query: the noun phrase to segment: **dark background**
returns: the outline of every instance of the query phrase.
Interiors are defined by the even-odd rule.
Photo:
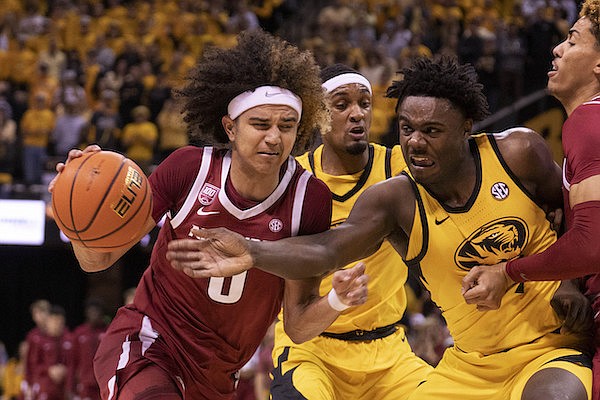
[[[90,297],[98,298],[105,304],[107,317],[112,317],[123,301],[123,293],[126,289],[136,286],[139,279],[148,264],[150,251],[156,232],[152,232],[150,241],[145,247],[138,243],[114,266],[105,271],[94,273],[87,273],[81,270],[73,253],[71,246],[61,241],[58,228],[52,219],[46,219],[45,242],[42,246],[18,246],[0,245],[0,339],[6,346],[10,355],[14,354],[20,341],[24,339],[26,334],[33,326],[29,310],[30,303],[38,299],[45,299],[66,309],[67,317],[67,326],[72,329],[83,322],[83,310],[86,299]]]

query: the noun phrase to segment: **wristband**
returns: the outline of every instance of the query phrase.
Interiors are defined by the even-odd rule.
[[[332,288],[330,292],[328,294],[328,302],[331,308],[335,310],[340,312],[345,310],[351,307],[351,306],[344,304],[339,297],[336,291]]]

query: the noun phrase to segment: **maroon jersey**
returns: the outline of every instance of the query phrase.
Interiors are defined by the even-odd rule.
[[[573,214],[569,202],[569,193],[570,185],[578,183],[585,179],[595,175],[600,175],[600,133],[600,96],[577,107],[565,122],[563,126],[562,135],[563,150],[565,155],[563,166],[563,188],[567,229],[572,224]],[[586,278],[586,294],[590,297],[599,325],[600,323],[600,273]]]
[[[43,333],[37,336],[36,345],[30,351],[27,358],[28,362],[26,367],[28,371],[30,388],[33,400],[63,400],[66,392],[66,387],[67,375],[65,374],[64,379],[59,382],[53,381],[48,373],[49,367],[61,364],[67,367],[72,347],[72,343],[69,332],[65,332],[62,336],[58,337],[49,336]]]
[[[34,354],[37,354],[37,350],[36,348],[41,342],[41,338],[44,334],[40,328],[35,327],[29,331],[26,336],[27,348],[27,354],[25,364],[24,381],[22,385],[26,392],[30,390],[33,384],[33,376],[32,374],[35,369],[36,365]]]
[[[71,338],[73,345],[69,365],[69,377],[67,385],[73,393],[83,399],[95,400],[100,399],[100,391],[93,372],[93,360],[100,341],[106,330],[106,326],[93,326],[88,323],[84,323],[73,330]]]
[[[252,269],[230,278],[194,279],[171,267],[165,256],[168,242],[173,239],[190,237],[193,227],[224,227],[241,234],[251,240],[273,240],[296,235],[316,233],[328,229],[331,215],[331,195],[327,187],[302,168],[291,156],[283,167],[279,185],[269,197],[257,203],[242,199],[228,181],[231,158],[229,151],[188,146],[175,152],[160,165],[150,178],[154,202],[153,217],[157,222],[166,213],[166,221],[161,229],[150,260],[150,266],[145,272],[137,288],[133,307],[120,311],[106,335],[124,336],[127,331],[126,326],[138,337],[144,339],[138,344],[146,358],[170,371],[185,391],[185,399],[231,399],[234,392],[234,381],[232,377],[252,356],[281,307],[284,285],[283,279],[257,269]],[[114,379],[105,375],[99,378],[104,397],[103,381],[113,385],[107,392],[114,392]],[[126,365],[122,354],[116,354],[121,363],[116,370]],[[134,311],[144,317],[131,318]],[[101,345],[98,355],[108,347]],[[128,325],[133,320],[137,325]]]

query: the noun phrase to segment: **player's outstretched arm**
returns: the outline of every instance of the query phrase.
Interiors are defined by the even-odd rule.
[[[250,251],[251,242],[239,234],[224,228],[202,229],[195,228],[191,232],[197,239],[177,239],[169,242],[166,257],[174,268],[182,271],[192,278],[206,278],[216,276],[230,277],[252,268],[255,264]]]
[[[368,276],[364,274],[365,270],[365,263],[359,262],[354,267],[334,272],[332,279],[333,290],[321,298],[319,294],[320,279],[314,278],[303,280],[287,280],[284,295],[284,319],[284,329],[292,341],[299,343],[309,340],[323,332],[342,313],[348,309],[365,303],[367,299],[367,292]]]
[[[231,276],[254,267],[287,279],[302,279],[319,277],[365,257],[376,251],[384,240],[395,231],[410,229],[414,212],[414,194],[407,180],[402,184],[397,181],[406,178],[393,178],[368,188],[358,199],[346,221],[334,229],[312,235],[299,236],[273,241],[251,241],[226,229],[203,229],[191,231],[198,239],[186,239],[174,240],[169,243],[167,257],[174,268],[178,269],[195,278],[205,278],[215,276]]]

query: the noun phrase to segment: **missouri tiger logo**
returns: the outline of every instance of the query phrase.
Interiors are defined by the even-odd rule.
[[[508,217],[495,220],[485,225],[478,229],[462,242],[455,254],[455,262],[462,270],[469,270],[473,267],[479,265],[493,265],[519,256],[528,242],[528,227],[522,219],[515,217]]]

